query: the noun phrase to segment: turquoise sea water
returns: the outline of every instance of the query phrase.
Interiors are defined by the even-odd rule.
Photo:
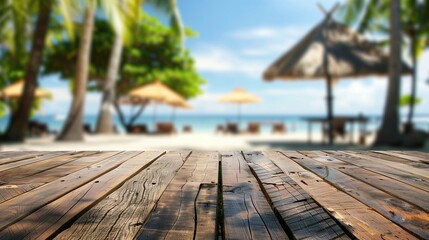
[[[180,132],[185,124],[192,126],[193,132],[202,133],[213,133],[217,125],[226,123],[227,122],[237,122],[239,118],[235,115],[177,115],[174,119],[175,126]],[[306,117],[324,117],[322,116],[313,116],[309,115],[305,116],[285,115],[242,115],[240,129],[247,129],[247,122],[282,122],[286,125],[288,132],[306,132],[308,128],[307,123],[302,119]],[[32,119],[48,124],[50,131],[60,131],[64,122],[66,116],[46,115],[37,115]],[[417,127],[424,130],[429,130],[429,116],[416,116]],[[153,128],[154,119],[152,115],[142,115],[135,123],[145,123],[151,131]],[[374,131],[380,124],[380,116],[367,116],[370,120],[367,127],[368,131]],[[84,123],[90,124],[92,129],[94,129],[97,119],[96,115],[86,115],[84,118]],[[169,122],[173,120],[171,115],[160,115],[155,118],[155,122]],[[4,117],[0,119],[0,130],[3,131],[7,126],[10,117]],[[272,129],[272,126],[268,124],[261,126],[261,132],[269,133]],[[115,118],[115,123],[120,132],[124,132],[119,122],[118,118]],[[320,131],[320,126],[315,124],[313,127],[314,132]],[[356,126],[354,130],[358,130]]]

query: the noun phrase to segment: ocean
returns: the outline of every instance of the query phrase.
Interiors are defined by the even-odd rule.
[[[173,120],[172,115],[159,115],[154,118],[156,122],[173,122],[176,128],[180,133],[185,125],[191,126],[193,132],[202,133],[215,133],[216,126],[230,122],[238,122],[238,115],[176,115]],[[240,121],[240,129],[247,129],[247,123],[252,122],[261,122],[267,124],[262,124],[260,129],[262,133],[268,133],[272,131],[272,126],[268,123],[279,122],[284,123],[288,132],[306,133],[308,130],[308,125],[304,118],[309,117],[325,117],[321,115],[261,115],[242,115]],[[49,131],[59,132],[63,126],[66,116],[60,115],[36,115],[31,119],[48,124]],[[429,115],[420,115],[415,118],[417,128],[427,131],[429,131]],[[154,123],[154,119],[153,115],[143,114],[134,124],[146,124],[149,130],[153,130]],[[380,116],[367,116],[369,119],[367,126],[367,131],[374,131],[379,128],[381,121]],[[85,115],[83,123],[90,125],[94,131],[97,120],[97,115]],[[6,116],[0,119],[0,131],[4,133],[10,118]],[[122,127],[117,117],[115,117],[115,125],[120,133],[126,132]],[[320,132],[321,128],[320,124],[312,124],[312,132]],[[353,130],[358,131],[358,127],[356,125]],[[403,116],[401,121],[405,121],[405,116]]]
[[[193,132],[200,133],[214,133],[217,125],[224,124],[228,122],[237,122],[238,118],[237,115],[177,115],[174,117],[174,123],[176,128],[180,133],[185,125],[191,125]],[[283,122],[289,132],[307,132],[308,128],[308,124],[304,120],[305,117],[323,117],[325,116],[297,115],[241,115],[240,129],[247,129],[247,122],[263,122],[267,123],[272,122]],[[52,115],[36,115],[32,119],[45,123],[49,126],[49,130],[59,132],[63,126],[66,116]],[[143,114],[136,122],[136,124],[146,124],[150,130],[153,130],[154,120],[153,115]],[[415,117],[417,127],[426,131],[429,131],[429,115]],[[380,116],[365,116],[369,118],[369,122],[367,126],[367,131],[375,131],[380,125]],[[84,115],[84,123],[89,124],[93,130],[95,128],[97,119],[97,115]],[[173,119],[171,115],[160,115],[155,118],[155,122],[171,122]],[[9,119],[8,115],[0,119],[0,129],[2,132],[6,129]],[[263,124],[261,127],[261,133],[267,133],[271,132],[272,128],[271,124]],[[115,117],[115,124],[121,133],[125,132],[121,126],[117,117]],[[312,131],[314,132],[321,131],[321,126],[318,124],[313,124]],[[355,131],[357,131],[358,127],[354,127]]]

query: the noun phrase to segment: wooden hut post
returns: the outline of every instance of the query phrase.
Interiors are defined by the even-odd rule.
[[[327,98],[326,96],[327,104],[327,109],[328,123],[328,127],[329,145],[332,145],[334,136],[333,133],[333,103],[332,84],[333,80],[331,76],[328,73],[326,78],[327,84]]]

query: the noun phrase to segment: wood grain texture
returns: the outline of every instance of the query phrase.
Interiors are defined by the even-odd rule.
[[[98,152],[93,151],[89,152],[73,152],[57,155],[53,157],[46,158],[40,161],[36,161],[25,165],[2,171],[1,174],[2,181],[10,182],[14,179],[17,179],[31,176],[45,171],[79,159],[79,158],[97,153]]]
[[[223,205],[225,237],[227,239],[288,239],[287,235],[270,206],[267,200],[261,190],[256,179],[252,174],[245,160],[240,152],[221,152],[222,162],[223,198]]]
[[[56,152],[51,152],[38,156],[34,156],[36,157],[22,159],[21,161],[15,161],[7,163],[0,165],[0,176],[4,175],[3,174],[2,172],[30,164],[33,164],[39,161],[43,161],[47,159],[57,157],[66,154],[74,154],[77,152],[54,151]]]
[[[420,152],[404,151],[406,152],[400,151],[372,151],[378,153],[392,156],[397,157],[408,160],[416,162],[422,162],[428,164],[429,164],[429,156],[424,154],[425,153]]]
[[[0,165],[19,161],[27,159],[38,157],[50,152],[44,151],[25,151],[23,152],[13,152],[0,155]]]
[[[13,184],[20,184],[30,182],[44,183],[48,183],[54,180],[68,175],[72,173],[102,161],[119,153],[117,152],[108,151],[104,152],[96,152],[92,154],[84,155],[74,155],[73,158],[63,164],[59,165],[56,164],[51,167],[45,169],[39,168],[24,175],[11,177],[9,181]],[[30,168],[33,165],[29,165]]]
[[[366,183],[387,193],[393,196],[403,200],[418,207],[427,212],[429,211],[429,196],[429,192],[427,192],[409,185],[396,180],[374,172],[361,168],[355,166],[346,162],[344,162],[326,153],[318,151],[299,151],[303,154],[328,166],[330,166],[354,178]]]
[[[316,174],[323,179],[342,191],[357,199],[366,205],[402,227],[415,234],[421,236],[426,236],[427,233],[429,217],[427,213],[406,202],[363,182],[345,174],[332,167],[326,165],[304,155],[294,151],[281,151],[285,156],[294,161],[300,165]]]
[[[18,221],[45,205],[61,197],[69,192],[102,175],[114,168],[118,167],[121,163],[140,153],[138,152],[125,152],[109,158],[99,163],[94,164],[87,168],[78,171],[37,188],[0,204],[0,231],[12,224]]]
[[[244,155],[246,160],[258,179],[271,203],[273,208],[281,217],[295,239],[350,239],[347,234],[327,211],[317,204],[314,199],[280,169],[269,159],[259,152],[245,152]]]
[[[277,152],[263,152],[271,160],[284,172],[308,193],[333,216],[345,226],[349,232],[359,239],[417,239],[415,237],[397,225],[371,209],[364,204],[347,194],[339,190],[312,172],[307,170],[292,160]]]
[[[372,171],[377,173],[397,180],[415,187],[427,192],[429,191],[429,175],[427,178],[409,173],[387,165],[383,165],[383,164],[379,162],[375,162],[371,160],[366,158],[366,156],[357,157],[351,155],[347,152],[341,151],[325,151],[333,157],[340,160],[359,167],[365,169]]]
[[[177,171],[186,160],[190,152],[169,152],[132,178],[128,180],[125,184],[112,193],[84,214],[77,220],[70,227],[59,234],[55,239],[73,239],[74,236],[81,236],[81,239],[134,239],[148,215],[152,210],[162,193]]]
[[[413,151],[391,151],[389,152],[394,152],[398,153],[411,157],[418,157],[419,159],[423,159],[424,162],[429,162],[429,152]]]
[[[222,236],[226,239],[321,239],[429,239],[429,204],[426,200],[429,196],[429,154],[415,151],[326,151],[236,152],[203,152],[177,151],[165,153],[161,151],[149,152],[0,152],[0,239],[131,239],[214,239]],[[218,187],[218,176],[224,182]],[[223,163],[219,170],[220,159]]]
[[[0,203],[10,199],[33,189],[41,186],[47,183],[81,169],[90,165],[101,161],[113,155],[117,154],[117,152],[99,152],[101,153],[91,154],[83,157],[77,156],[77,159],[55,167],[53,168],[48,168],[47,170],[43,171],[40,170],[34,174],[30,174],[26,175],[22,174],[14,177],[14,176],[7,178],[7,185],[3,186],[0,186]]]
[[[217,189],[219,156],[217,152],[194,152],[176,174],[162,195],[155,208],[146,221],[138,235],[137,239],[193,239],[198,236],[202,239],[214,239],[217,235],[216,217],[217,205]],[[203,216],[197,214],[203,212]],[[202,210],[201,205],[205,205]]]
[[[428,164],[416,162],[412,162],[405,160],[397,161],[399,160],[394,161],[390,158],[385,155],[381,158],[379,154],[372,153],[367,151],[348,151],[347,154],[357,157],[361,157],[365,156],[368,159],[375,162],[379,162],[380,164],[387,165],[400,170],[403,171],[416,175],[423,177],[428,177],[429,168]]]
[[[145,152],[129,157],[117,167],[94,180],[72,191],[58,199],[44,206],[20,221],[8,227],[0,233],[0,239],[46,239],[51,238],[76,217],[94,205],[144,168],[148,166],[160,156],[162,155],[162,152]]]

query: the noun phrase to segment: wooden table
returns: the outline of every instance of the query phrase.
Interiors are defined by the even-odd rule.
[[[0,152],[0,239],[69,239],[73,238],[94,239],[292,239],[408,239],[429,238],[429,153],[392,151],[331,151],[237,152],[137,151],[133,152]]]
[[[359,136],[365,137],[367,133],[366,124],[368,123],[369,119],[365,117],[361,116],[337,116],[332,120],[343,120],[345,124],[349,124],[349,132],[350,138],[348,143],[353,144],[354,137],[354,133],[355,123],[359,124]],[[329,124],[329,120],[327,118],[321,117],[308,117],[302,119],[308,123],[308,143],[312,143],[312,126],[314,123],[322,125],[322,137],[323,137],[322,141],[324,142],[325,140],[323,130],[324,126],[326,126]]]

